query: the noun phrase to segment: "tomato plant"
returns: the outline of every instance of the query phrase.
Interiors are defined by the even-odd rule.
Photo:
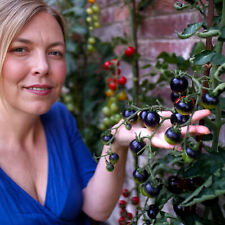
[[[144,127],[148,127],[154,131],[161,128],[162,121],[169,120],[171,127],[166,131],[164,136],[166,141],[174,146],[173,150],[164,150],[163,154],[151,145],[151,139],[154,134],[148,137],[149,141],[143,143],[138,137],[130,143],[129,150],[133,153],[135,170],[131,173],[134,181],[134,186],[130,192],[136,190],[135,196],[141,199],[132,219],[128,220],[126,216],[123,217],[123,223],[140,224],[213,224],[216,219],[218,224],[224,224],[225,220],[223,208],[218,202],[222,200],[225,193],[225,184],[224,180],[225,170],[225,148],[220,142],[221,129],[225,123],[224,115],[225,105],[224,94],[225,84],[222,78],[225,68],[225,60],[222,49],[225,38],[224,32],[225,22],[225,0],[213,1],[209,0],[205,2],[197,0],[192,1],[179,1],[174,6],[177,10],[196,9],[203,17],[203,21],[194,23],[187,26],[182,33],[177,34],[179,38],[186,39],[196,35],[201,39],[194,47],[190,58],[179,63],[180,58],[173,54],[161,53],[157,58],[157,63],[148,76],[160,75],[158,81],[153,88],[159,87],[162,82],[166,83],[170,88],[171,107],[164,106],[163,101],[159,100],[151,104],[147,100],[145,90],[152,89],[147,80],[141,82],[138,78],[140,69],[137,63],[139,59],[138,44],[134,34],[135,26],[131,22],[131,35],[133,39],[128,43],[122,57],[117,56],[131,65],[133,76],[132,103],[128,104],[122,112],[125,126],[133,124],[136,120]],[[212,115],[199,123],[210,128],[211,134],[203,137],[190,137],[189,128],[194,112],[203,108],[211,110]],[[137,9],[134,8],[134,1],[125,1],[130,11],[131,18],[136,18],[138,10],[144,11],[151,1],[144,0],[139,2]],[[167,118],[158,116],[158,112],[163,110],[170,111],[172,115]],[[173,212],[164,212],[163,207],[167,204],[172,204]],[[187,133],[182,138],[181,131],[182,127],[187,127]],[[214,39],[211,50],[208,44],[203,43],[212,41]],[[140,156],[147,159],[145,163],[139,161]],[[171,69],[168,64],[175,64],[176,69]],[[200,207],[205,213],[203,217],[199,211]],[[211,10],[213,5],[216,10],[217,15]],[[130,54],[129,47],[134,46]],[[115,134],[119,127],[114,127]],[[147,65],[142,68],[148,68],[152,66]],[[197,50],[200,45],[201,51]]]

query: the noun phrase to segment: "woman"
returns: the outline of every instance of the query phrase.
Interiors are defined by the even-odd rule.
[[[96,220],[102,221],[108,219],[120,195],[123,182],[127,151],[127,147],[137,132],[147,136],[151,132],[135,123],[131,131],[127,131],[123,126],[119,129],[112,147],[114,152],[119,153],[120,159],[114,171],[110,174],[105,167],[105,162],[103,158],[96,164],[83,142],[77,129],[75,120],[62,104],[56,102],[61,90],[66,74],[65,49],[65,43],[63,21],[59,14],[40,0],[0,0],[0,98],[0,221],[0,225],[80,225],[89,224],[86,215]],[[172,147],[165,142],[162,136],[169,124],[165,124],[165,128],[156,134],[152,140],[153,145],[164,148]],[[195,134],[206,134],[210,131],[205,126],[190,126],[190,133]],[[193,122],[210,115],[208,109],[196,113],[193,118]],[[103,147],[102,155],[107,151],[107,146]]]

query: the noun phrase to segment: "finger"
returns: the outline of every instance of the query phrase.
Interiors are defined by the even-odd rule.
[[[158,115],[165,117],[170,117],[172,113],[173,112],[167,111],[162,111],[157,113],[160,114]]]
[[[189,126],[189,133],[194,136],[197,135],[205,135],[210,133],[210,131],[206,126],[198,125],[193,125]],[[185,135],[187,131],[187,127],[183,127],[181,130],[181,132],[183,136]]]
[[[194,123],[210,115],[211,113],[211,111],[207,109],[202,109],[204,110],[199,110],[195,112],[194,113],[192,119],[192,123]]]

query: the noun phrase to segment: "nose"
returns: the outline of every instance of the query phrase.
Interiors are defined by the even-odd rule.
[[[34,54],[32,67],[32,75],[36,75],[35,76],[39,75],[41,76],[48,75],[49,71],[49,64],[46,54],[43,52],[36,52],[38,53]]]

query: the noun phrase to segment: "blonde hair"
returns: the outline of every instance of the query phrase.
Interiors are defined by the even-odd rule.
[[[21,30],[29,21],[33,16],[39,12],[45,11],[54,17],[57,21],[61,29],[64,36],[65,36],[64,22],[60,14],[54,9],[48,5],[42,0],[0,0],[0,74],[1,76],[2,69],[7,52],[10,45],[13,40],[16,36]]]

